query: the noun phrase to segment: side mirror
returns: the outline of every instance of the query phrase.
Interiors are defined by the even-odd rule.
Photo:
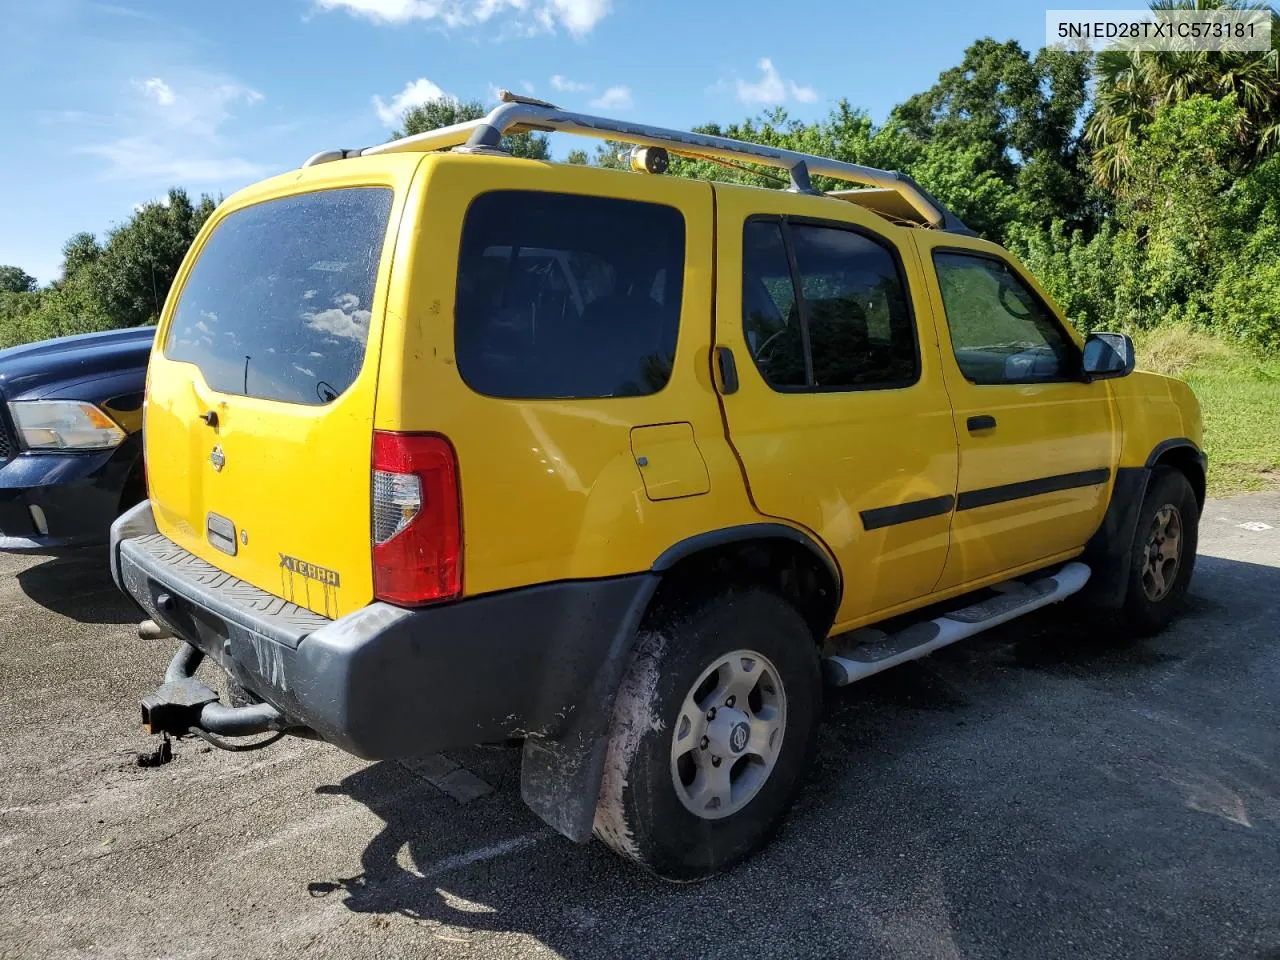
[[[1126,376],[1135,369],[1135,352],[1133,343],[1129,335],[1107,332],[1089,334],[1084,344],[1083,359],[1083,372],[1086,380],[1110,379]]]

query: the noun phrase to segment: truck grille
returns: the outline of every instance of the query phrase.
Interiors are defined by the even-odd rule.
[[[17,446],[9,431],[7,410],[0,400],[0,462],[6,462],[16,454]]]

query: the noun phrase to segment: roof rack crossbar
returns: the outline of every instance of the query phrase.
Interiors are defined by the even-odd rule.
[[[660,146],[675,154],[700,155],[714,159],[745,160],[788,171],[794,191],[811,192],[809,178],[814,175],[894,190],[933,228],[946,229],[957,220],[946,209],[921,189],[910,177],[900,173],[723,137],[680,131],[573,112],[513,98],[498,105],[484,118],[457,124],[354,151],[348,155],[370,155],[411,151],[436,150],[464,146],[474,149],[497,149],[503,135],[530,130],[567,133],[646,146]]]

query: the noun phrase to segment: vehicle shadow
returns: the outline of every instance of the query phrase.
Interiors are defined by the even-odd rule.
[[[1222,917],[1187,915],[1188,928],[1153,935],[1123,900],[1129,849],[1162,828],[1189,843],[1171,856],[1208,858],[1212,851],[1176,805],[1145,812],[1130,835],[1124,805],[1135,804],[1133,783],[1070,777],[1051,764],[1036,766],[1039,752],[1062,758],[1065,770],[1090,772],[1093,759],[1080,745],[1098,721],[1095,701],[1117,704],[1106,723],[1129,723],[1134,698],[1156,710],[1193,710],[1207,723],[1223,706],[1221,698],[1249,683],[1248,657],[1236,657],[1233,647],[1265,652],[1280,601],[1280,568],[1201,556],[1189,607],[1179,625],[1158,637],[1137,640],[1069,605],[1040,613],[829,695],[814,764],[795,809],[772,845],[731,873],[693,886],[665,885],[613,856],[599,843],[575,846],[546,829],[520,802],[515,751],[492,751],[502,782],[493,795],[462,808],[424,805],[427,784],[414,796],[414,775],[393,761],[373,764],[318,792],[346,795],[374,812],[384,825],[362,850],[359,875],[315,880],[307,887],[314,898],[339,897],[352,912],[397,915],[423,923],[443,940],[493,934],[524,934],[566,958],[607,955],[700,956],[722,951],[763,956],[900,955],[896,911],[925,918],[946,955],[995,921],[1027,943],[1054,943],[1055,931],[1076,923],[1073,908],[1109,912],[1108,944],[1128,943],[1131,955],[1154,955],[1166,946],[1211,949]],[[1079,860],[1082,808],[1112,844],[1070,897],[1028,916],[1022,903],[1040,887],[1054,888]],[[1189,869],[1185,886],[1160,887],[1163,901],[1141,907],[1177,912],[1211,880]],[[1011,838],[1038,856],[992,854]],[[1203,682],[1209,685],[1201,708],[1187,696]],[[1178,747],[1156,739],[1155,757],[1175,754]],[[1245,876],[1256,864],[1245,856],[1238,868]],[[868,810],[851,830],[851,810]],[[1037,808],[1028,814],[1023,797],[1034,797]],[[1042,851],[1065,850],[1059,862]]]
[[[140,622],[142,615],[135,605],[118,590],[111,577],[106,549],[86,548],[61,556],[57,556],[19,572],[16,577],[21,589],[32,601],[53,612],[82,623],[101,624],[122,624]]]

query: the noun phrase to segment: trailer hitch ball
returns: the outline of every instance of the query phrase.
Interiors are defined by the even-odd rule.
[[[218,693],[191,676],[167,682],[140,701],[141,718],[144,729],[148,734],[167,733],[180,735],[186,732],[199,721],[202,709],[208,704],[218,700]]]

